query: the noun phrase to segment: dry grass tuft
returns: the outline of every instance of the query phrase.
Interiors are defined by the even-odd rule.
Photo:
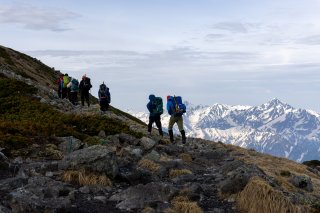
[[[140,212],[143,213],[152,213],[156,211],[152,208],[150,207],[146,207]]]
[[[161,154],[159,161],[165,162],[172,161],[172,157],[167,155],[168,154]]]
[[[153,172],[156,172],[160,170],[160,165],[150,160],[146,159],[142,159],[138,162],[138,166],[146,169]]]
[[[198,206],[197,202],[190,201],[188,197],[180,196],[176,197],[171,201],[171,203],[173,207],[173,212],[180,213],[201,213],[203,212],[201,208]]]
[[[192,171],[185,169],[180,169],[182,170],[176,169],[172,169],[171,171],[170,169],[169,176],[170,178],[174,178],[179,176],[188,174],[192,174]]]
[[[190,154],[185,153],[181,153],[183,154],[180,154],[180,158],[185,162],[192,162],[192,158]]]
[[[262,179],[258,177],[253,177],[244,189],[243,191],[238,194],[237,199],[237,203],[240,209],[246,212],[251,213],[286,213],[288,212],[293,213],[297,213],[301,212],[299,208],[291,203],[281,192],[274,189]]]
[[[112,183],[110,179],[105,175],[88,174],[84,171],[65,171],[62,176],[62,180],[66,182],[69,182],[74,184],[85,185],[95,185],[108,186],[112,186]]]

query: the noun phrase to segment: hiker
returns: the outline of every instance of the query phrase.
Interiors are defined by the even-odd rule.
[[[82,79],[80,83],[79,88],[81,96],[81,103],[83,107],[84,105],[84,100],[85,98],[88,105],[89,108],[90,106],[89,95],[89,91],[92,87],[90,80],[90,78],[86,77],[86,74],[82,76]]]
[[[186,112],[186,108],[185,104],[182,103],[182,98],[179,96],[167,96],[167,108],[169,115],[171,115],[169,122],[168,129],[169,134],[170,138],[170,142],[172,143],[174,142],[173,133],[173,127],[175,123],[177,123],[179,131],[180,131],[182,138],[182,143],[184,144],[186,143],[186,139],[185,132],[183,128],[183,119],[182,115]]]
[[[73,105],[77,105],[78,104],[78,100],[77,96],[79,89],[79,83],[77,79],[74,78],[73,77],[67,86],[68,89],[70,89],[70,101]]]
[[[63,82],[63,76],[65,75],[61,74],[60,75],[60,76],[58,80],[57,79],[58,87],[58,97],[61,98],[62,98],[62,94]]]
[[[69,92],[70,94],[69,90],[70,91],[67,87],[67,84],[68,86],[70,79],[69,81],[69,77],[67,73],[63,76],[62,91],[62,99],[67,98],[69,98]]]
[[[109,90],[109,89],[104,83],[104,82],[100,85],[98,93],[100,108],[101,112],[103,113],[108,110],[110,102],[111,102],[111,96]]]
[[[162,126],[161,123],[161,119],[160,117],[163,112],[163,105],[162,98],[160,97],[154,97],[156,96],[152,94],[150,95],[149,96],[149,101],[147,105],[147,109],[148,109],[150,113],[149,117],[148,130],[149,134],[151,134],[152,126],[154,122],[155,122],[159,132],[159,135],[163,136]]]

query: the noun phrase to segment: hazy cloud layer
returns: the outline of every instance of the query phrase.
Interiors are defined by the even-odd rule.
[[[66,31],[71,29],[66,22],[67,21],[79,17],[79,15],[68,11],[56,9],[46,9],[33,6],[29,5],[14,5],[10,6],[0,6],[0,23],[17,24],[22,24],[25,28],[33,30],[41,30],[62,31]]]
[[[218,29],[228,31],[232,33],[247,33],[247,29],[246,28],[242,23],[238,22],[220,22],[222,23],[217,23],[213,25],[213,29]]]

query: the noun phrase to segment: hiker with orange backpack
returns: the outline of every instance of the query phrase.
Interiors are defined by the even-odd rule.
[[[170,142],[172,143],[174,142],[173,131],[173,127],[175,123],[177,123],[179,131],[180,131],[182,138],[182,143],[184,144],[186,143],[186,139],[185,132],[183,128],[183,119],[182,115],[186,112],[186,108],[185,104],[182,103],[182,98],[179,96],[167,96],[167,108],[169,115],[171,115],[169,122],[168,129],[169,134],[170,138]]]
[[[154,97],[156,96],[152,94],[150,95],[149,96],[149,101],[147,105],[147,109],[148,109],[150,113],[149,117],[148,130],[149,134],[151,134],[152,126],[155,122],[159,132],[159,135],[163,136],[162,126],[161,123],[161,119],[160,117],[163,112],[163,105],[162,98],[160,97]]]

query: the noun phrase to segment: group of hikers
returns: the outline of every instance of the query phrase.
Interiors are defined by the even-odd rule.
[[[82,76],[82,80],[79,82],[76,78],[72,78],[67,75],[69,74],[61,74],[57,82],[59,86],[58,89],[58,94],[59,98],[63,99],[67,98],[74,105],[78,105],[78,92],[80,92],[81,100],[81,105],[84,106],[84,102],[86,102],[89,108],[90,106],[89,92],[92,87],[90,79],[86,75],[86,74]],[[186,108],[185,104],[183,104],[181,96],[173,96],[167,95],[167,110],[170,116],[168,128],[168,132],[170,137],[170,142],[174,143],[173,131],[173,127],[176,122],[182,137],[182,143],[186,143],[186,139],[185,132],[183,126],[183,119],[182,115],[186,112]],[[158,129],[160,135],[163,136],[161,121],[161,114],[163,114],[163,102],[161,97],[157,97],[152,94],[149,97],[149,101],[147,105],[147,109],[149,110],[150,114],[149,116],[148,131],[151,135],[152,126],[154,122]],[[111,101],[111,97],[109,89],[104,82],[100,85],[98,93],[100,109],[102,113],[108,110]]]
[[[89,77],[86,76],[86,74],[82,76],[82,79],[79,84],[79,82],[76,78],[72,78],[67,75],[69,74],[61,74],[57,82],[58,84],[58,94],[59,98],[63,99],[67,98],[74,105],[78,105],[78,92],[80,92],[81,102],[81,106],[84,106],[85,100],[88,106],[89,108],[90,106],[90,99],[89,92],[92,87],[91,81]],[[98,93],[100,108],[101,112],[105,112],[108,108],[111,101],[111,97],[110,94],[109,89],[103,82],[100,86]]]
[[[186,143],[186,139],[185,132],[183,126],[183,119],[182,115],[186,112],[186,107],[182,100],[181,96],[172,96],[168,95],[167,98],[167,110],[170,116],[169,124],[168,127],[168,131],[170,138],[170,142],[172,143],[174,142],[173,131],[173,127],[176,122],[178,124],[177,125],[182,137],[182,143],[184,144]],[[161,97],[156,97],[156,96],[152,94],[150,95],[149,96],[149,101],[147,105],[147,107],[150,113],[149,118],[148,128],[148,132],[151,134],[152,127],[153,123],[155,123],[158,129],[160,135],[163,136],[163,134],[161,122],[161,114],[163,114],[163,102]]]

